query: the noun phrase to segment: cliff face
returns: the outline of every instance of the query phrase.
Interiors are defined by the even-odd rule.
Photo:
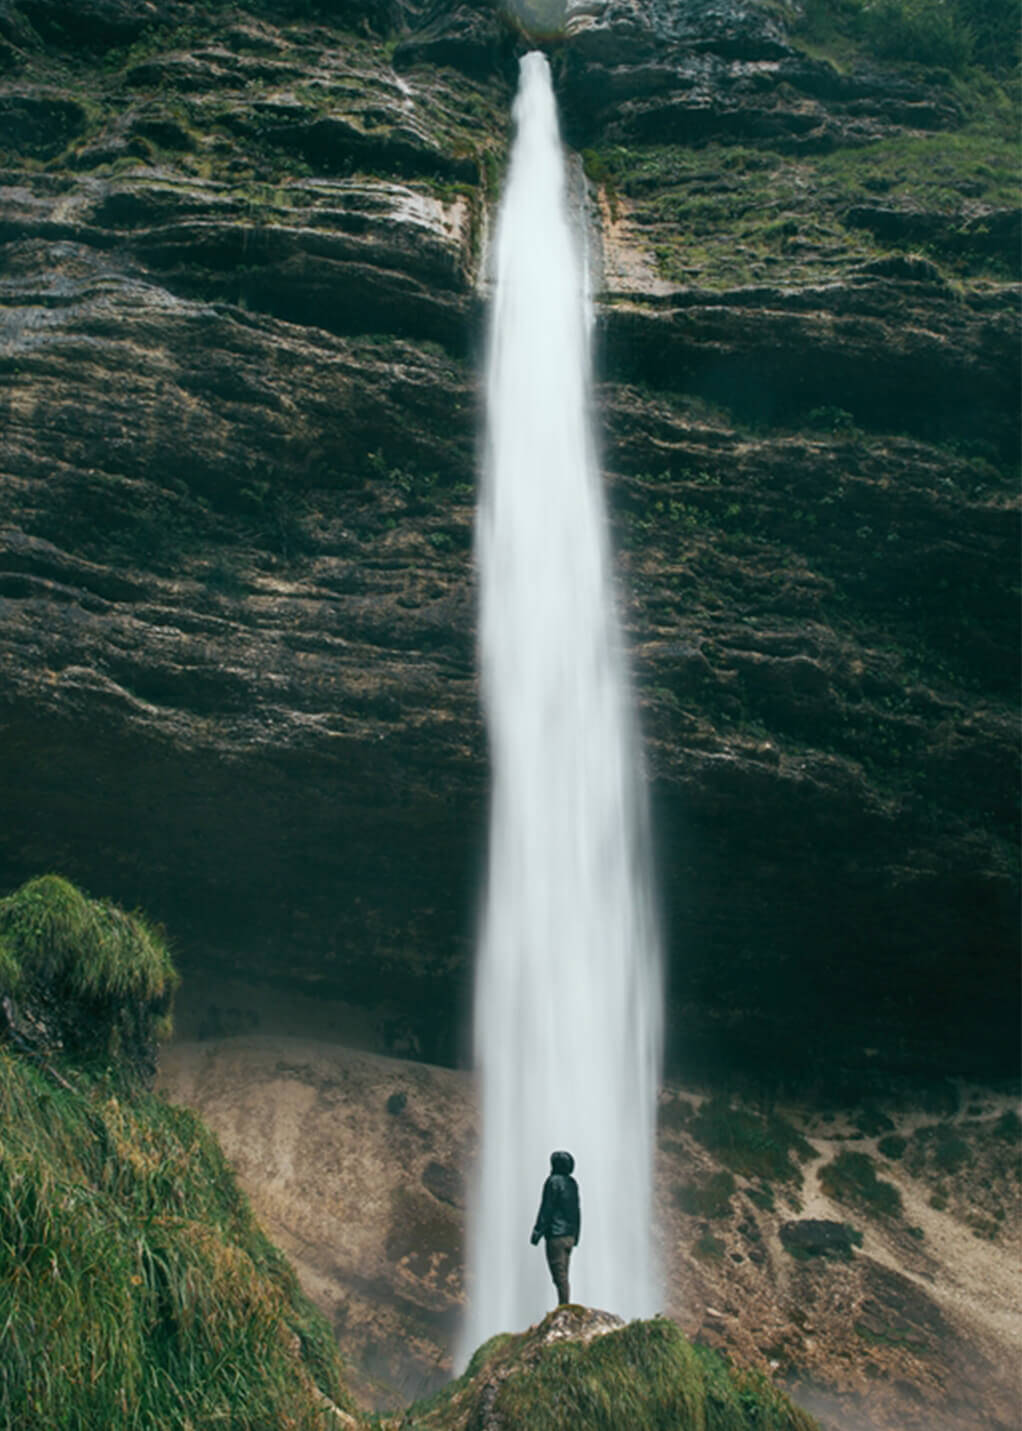
[[[0,533],[4,884],[51,867],[167,921],[186,975],[211,970],[405,1012],[425,1057],[453,1059],[468,978],[488,776],[475,679],[471,544],[482,311],[476,284],[487,213],[500,184],[517,36],[493,6],[262,1],[212,8],[128,0],[24,0],[0,8],[4,457]],[[739,1061],[803,1075],[828,1067],[1003,1072],[1013,1053],[1015,580],[1016,200],[1007,101],[989,74],[876,60],[863,39],[800,32],[783,5],[614,3],[579,7],[553,57],[569,141],[584,153],[601,256],[600,334],[602,439],[656,814],[677,1057],[702,1068]]]

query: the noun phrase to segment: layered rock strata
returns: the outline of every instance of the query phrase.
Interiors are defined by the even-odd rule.
[[[167,921],[184,968],[360,1003],[409,1020],[408,1046],[435,1060],[457,1060],[468,990],[487,775],[475,680],[471,544],[482,311],[476,288],[487,213],[500,181],[516,36],[495,6],[243,3],[206,12],[124,0],[26,0],[1,11],[3,480],[0,496],[4,882],[52,868]],[[599,415],[657,825],[670,978],[672,1059],[705,1069],[740,1064],[799,1079],[1011,1066],[1016,1038],[1015,675],[1017,288],[1009,266],[1018,208],[996,81],[808,52],[768,5],[616,3],[577,8],[554,59],[570,141],[584,150],[601,252]]]

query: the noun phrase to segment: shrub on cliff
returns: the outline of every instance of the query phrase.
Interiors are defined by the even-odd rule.
[[[221,1426],[237,1431],[319,1431],[340,1424],[323,1397],[347,1404],[331,1330],[301,1294],[289,1265],[259,1230],[217,1144],[197,1116],[144,1091],[131,1092],[64,1064],[60,1083],[22,1054],[0,1047],[0,1425],[11,1431],[61,1427],[63,1431],[156,1431]]]
[[[1019,42],[1016,0],[806,0],[801,9],[803,30],[812,38],[827,39],[840,34],[854,39],[869,53],[886,60],[924,64],[959,70],[973,61],[999,74],[1010,70],[1018,64]]]
[[[726,1098],[716,1097],[703,1103],[691,1123],[691,1135],[728,1167],[744,1176],[789,1180],[799,1177],[797,1163],[811,1154],[810,1146],[792,1125],[778,1115],[762,1116],[746,1109],[732,1106]]]
[[[819,1181],[824,1190],[837,1200],[857,1206],[865,1211],[893,1217],[900,1216],[902,1209],[901,1195],[895,1185],[877,1177],[875,1166],[868,1154],[844,1150],[820,1170]]]
[[[18,1046],[45,1057],[65,1053],[78,1060],[104,1064],[112,1062],[148,1080],[154,1072],[156,1039],[169,1033],[171,1001],[179,980],[162,936],[139,915],[130,915],[109,901],[88,899],[71,883],[53,874],[31,880],[0,902],[0,1029]]]

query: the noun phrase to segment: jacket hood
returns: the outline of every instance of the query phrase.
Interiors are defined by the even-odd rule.
[[[551,1172],[559,1174],[571,1175],[574,1167],[574,1158],[568,1151],[556,1151],[551,1154]]]

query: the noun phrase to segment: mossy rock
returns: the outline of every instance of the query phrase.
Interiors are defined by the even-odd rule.
[[[91,900],[66,879],[48,874],[30,881],[0,902],[0,997],[3,1013],[0,1025],[15,1046],[44,1058],[65,1054],[75,1060],[118,1065],[121,1069],[150,1081],[155,1071],[155,1042],[169,1033],[172,1001],[179,979],[162,934],[139,914],[129,914],[108,900]]]
[[[477,1352],[464,1376],[427,1402],[415,1404],[399,1423],[403,1431],[561,1431],[569,1426],[578,1431],[751,1431],[812,1431],[817,1423],[759,1373],[732,1366],[716,1353],[688,1342],[673,1322],[663,1318],[625,1324],[610,1315],[575,1305],[558,1308],[524,1335],[495,1337]]]

